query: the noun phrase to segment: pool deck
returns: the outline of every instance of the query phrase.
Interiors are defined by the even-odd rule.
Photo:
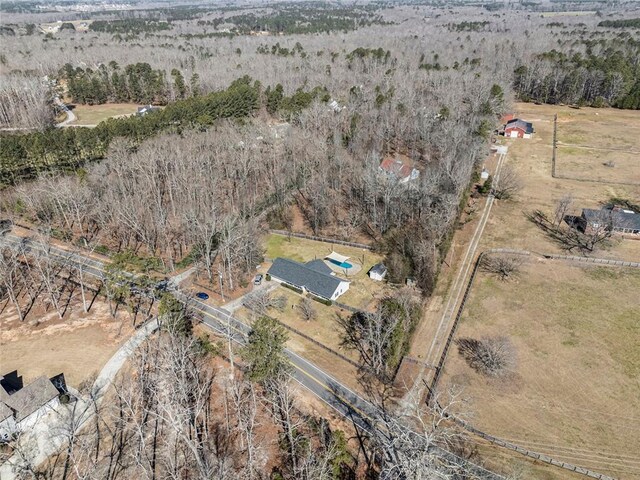
[[[338,265],[332,261],[325,258],[324,260],[327,265],[331,268],[331,270],[339,276],[348,280],[360,272],[362,268],[360,264],[353,262],[348,262],[352,265],[351,268],[346,269]]]

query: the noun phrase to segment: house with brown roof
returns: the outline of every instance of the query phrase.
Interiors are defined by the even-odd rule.
[[[402,183],[406,183],[415,180],[419,177],[420,173],[413,165],[413,163],[410,158],[399,154],[385,157],[380,164],[379,167],[380,172],[390,179]]]

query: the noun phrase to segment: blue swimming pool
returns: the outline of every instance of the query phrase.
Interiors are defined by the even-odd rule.
[[[339,262],[335,260],[331,259],[328,259],[330,262],[342,268],[348,269],[353,267],[353,265],[347,262]]]

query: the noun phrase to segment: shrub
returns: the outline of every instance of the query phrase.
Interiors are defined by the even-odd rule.
[[[334,303],[330,300],[326,299],[310,294],[309,293],[309,297],[314,300],[325,305],[330,306]]]
[[[303,293],[302,289],[300,289],[292,285],[287,284],[285,283],[281,283],[282,286],[291,290],[297,293],[301,294]]]

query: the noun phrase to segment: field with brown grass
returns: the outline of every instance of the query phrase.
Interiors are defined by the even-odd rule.
[[[506,380],[488,380],[469,367],[453,345],[449,354],[442,385],[454,383],[463,386],[470,399],[474,425],[496,436],[512,440],[530,449],[619,478],[640,478],[640,415],[640,361],[638,312],[640,308],[640,271],[571,266],[566,264],[533,261],[517,281],[505,283],[482,273],[473,288],[456,338],[507,335],[517,346],[518,363],[517,372]],[[493,248],[511,248],[543,253],[567,253],[526,218],[536,208],[552,216],[558,200],[565,195],[573,196],[572,214],[579,216],[582,208],[599,208],[615,197],[637,202],[640,197],[640,186],[612,183],[640,179],[640,160],[630,152],[640,151],[640,112],[605,109],[577,109],[547,105],[517,104],[516,116],[534,123],[536,133],[532,139],[500,139],[510,148],[505,162],[520,175],[523,187],[514,200],[495,202],[477,252]],[[640,261],[640,241],[617,238],[589,256]],[[438,291],[442,293],[430,302],[424,329],[439,320],[452,270],[445,269]],[[605,183],[551,177],[551,164],[554,114],[558,114],[558,174],[611,182]],[[497,449],[486,449],[490,459],[527,465],[522,457]],[[568,472],[552,467],[540,466],[535,478],[568,478]],[[453,243],[459,258],[466,234],[463,230]],[[614,157],[615,167],[601,165]]]
[[[115,117],[132,115],[136,113],[138,105],[136,104],[114,104],[92,105],[84,105],[78,104],[73,107],[73,112],[78,119],[69,125],[82,126],[94,126],[107,119]]]
[[[640,270],[605,267],[581,267],[559,262],[531,259],[516,280],[504,282],[484,272],[477,277],[456,335],[456,339],[507,336],[515,347],[518,362],[513,372],[499,378],[488,377],[471,368],[453,345],[449,354],[442,385],[453,384],[463,387],[474,416],[472,423],[479,429],[555,458],[620,478],[638,478],[640,474],[640,378],[640,325],[638,321],[640,309]]]
[[[129,315],[123,307],[114,320],[110,315],[108,305],[100,299],[96,300],[87,314],[82,311],[82,303],[76,298],[61,321],[53,309],[46,311],[36,307],[24,322],[20,322],[12,306],[3,303],[0,307],[0,374],[15,370],[24,378],[25,384],[42,375],[52,376],[63,372],[69,385],[76,388],[83,382],[92,379],[117,350],[131,335],[132,329]]]
[[[571,109],[562,108],[558,115],[558,142],[556,170],[558,176],[605,182],[634,183],[640,186],[640,115],[635,111],[615,111],[591,108]]]

